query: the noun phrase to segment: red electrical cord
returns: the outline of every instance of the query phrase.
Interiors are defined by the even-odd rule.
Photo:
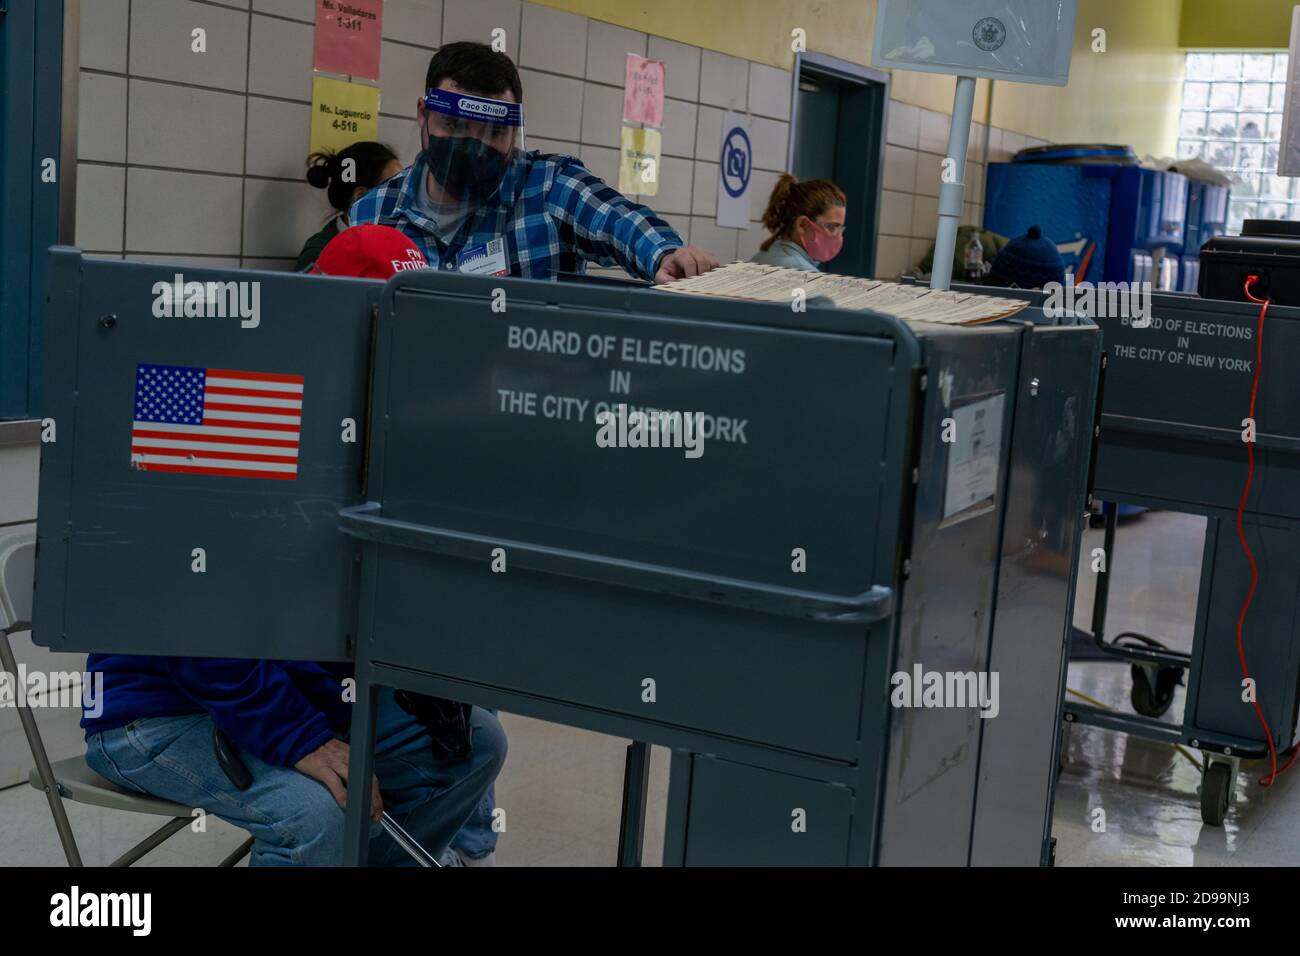
[[[1243,513],[1252,485],[1255,466],[1254,453],[1254,441],[1246,442],[1248,454],[1248,474],[1236,513],[1236,528],[1239,542],[1251,567],[1251,584],[1238,616],[1236,627],[1237,648],[1244,678],[1250,680],[1243,644],[1243,629],[1246,616],[1256,591],[1259,578],[1257,563],[1244,534]],[[1256,334],[1256,358],[1248,417],[1253,424],[1262,365],[1262,335],[1264,322],[1271,300],[1257,298],[1251,291],[1253,285],[1260,280],[1258,275],[1249,275],[1245,281],[1244,293],[1249,300],[1261,305]],[[1260,787],[1270,787],[1280,775],[1290,769],[1300,754],[1300,749],[1293,750],[1291,757],[1280,771],[1277,765],[1277,753],[1273,737],[1258,700],[1257,688],[1252,701],[1257,718],[1263,729],[1267,743],[1270,763],[1270,772],[1259,780]]]

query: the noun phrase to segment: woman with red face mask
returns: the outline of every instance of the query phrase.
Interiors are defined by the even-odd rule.
[[[820,266],[838,255],[843,242],[846,198],[838,186],[827,180],[811,180],[799,183],[792,174],[783,173],[777,181],[762,219],[763,225],[772,233],[752,258],[752,262],[821,272]]]

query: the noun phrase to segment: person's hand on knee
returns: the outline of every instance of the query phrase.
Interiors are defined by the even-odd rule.
[[[294,766],[296,770],[322,783],[331,793],[341,808],[346,809],[349,756],[349,744],[337,739],[331,739],[299,760]],[[371,787],[371,820],[379,823],[383,812],[383,805],[377,776],[372,774]]]

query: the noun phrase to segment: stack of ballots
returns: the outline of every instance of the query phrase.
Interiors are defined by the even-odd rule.
[[[1027,301],[985,295],[934,290],[925,287],[745,262],[735,262],[710,272],[659,286],[663,291],[788,303],[798,298],[801,289],[804,301],[823,296],[842,309],[875,311],[907,320],[956,325],[976,325],[1010,316],[1027,307]]]

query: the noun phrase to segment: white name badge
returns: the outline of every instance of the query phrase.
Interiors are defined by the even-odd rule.
[[[457,259],[458,271],[471,274],[483,274],[497,276],[506,275],[508,271],[505,253],[504,239],[498,238],[484,244],[468,247],[461,252]]]

